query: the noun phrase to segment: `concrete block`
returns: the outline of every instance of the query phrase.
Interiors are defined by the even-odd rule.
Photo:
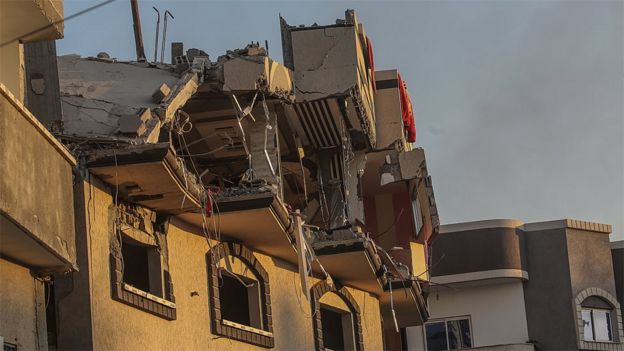
[[[134,115],[124,115],[119,118],[118,125],[118,132],[122,134],[126,134],[140,136],[144,134],[146,130],[145,122],[141,118],[140,116]]]
[[[170,87],[165,83],[162,83],[160,87],[155,90],[152,95],[152,101],[157,104],[161,103],[170,93],[171,91]]]
[[[175,64],[176,62],[176,57],[184,55],[183,44],[182,42],[172,42],[171,45],[171,64]]]

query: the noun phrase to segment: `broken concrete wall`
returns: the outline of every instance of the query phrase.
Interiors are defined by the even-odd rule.
[[[362,151],[355,152],[351,158],[347,160],[347,165],[346,169],[347,173],[345,176],[345,194],[347,205],[348,219],[350,223],[364,223],[364,213],[362,187],[362,177],[365,169],[366,159],[366,154]]]
[[[398,70],[375,71],[376,86],[375,97],[376,126],[377,148],[386,148],[391,146],[398,140],[403,147],[406,142],[404,134],[398,76]]]
[[[180,79],[169,70],[150,67],[145,63],[115,63],[93,58],[89,59],[81,58],[77,55],[66,55],[58,58],[60,86],[63,112],[63,135],[69,136],[132,139],[139,137],[155,139],[160,125],[156,114],[146,114],[145,111],[155,110],[160,107],[159,101],[154,101],[153,92],[160,91],[163,84],[173,88]],[[162,96],[161,101],[168,96]]]
[[[223,62],[223,93],[246,93],[258,90],[265,92],[268,94],[289,98],[293,91],[294,84],[292,72],[277,62],[265,56],[239,56]]]
[[[316,29],[293,30],[291,33],[292,39],[293,57],[295,65],[295,77],[298,101],[306,100],[310,101],[327,97],[337,94],[343,94],[351,89],[357,82],[357,48],[356,43],[357,37],[353,27],[323,27]]]
[[[266,105],[266,110],[261,102],[254,112],[256,122],[250,121],[246,124],[246,131],[249,150],[251,155],[251,166],[257,178],[262,179],[275,186],[276,193],[281,193],[281,172],[280,174],[281,163],[279,155],[277,125],[275,112]]]

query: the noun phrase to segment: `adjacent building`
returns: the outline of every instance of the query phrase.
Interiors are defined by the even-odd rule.
[[[409,350],[444,350],[472,348],[498,350],[624,350],[621,306],[617,297],[622,288],[621,272],[622,263],[615,248],[612,262],[609,236],[612,226],[569,219],[526,224],[516,220],[493,220],[443,225],[432,249],[431,272],[431,290],[429,298],[430,319],[424,326],[407,328]]]
[[[47,72],[34,70],[31,62],[38,52],[52,49],[54,40],[63,37],[63,2],[50,0],[0,1],[0,278],[0,345],[6,350],[31,350],[47,348],[48,334],[46,323],[46,307],[52,293],[50,275],[75,271],[77,267],[75,243],[72,173],[78,161],[50,132],[41,122],[54,112],[54,103],[45,110],[37,110],[37,93],[54,88],[54,80],[48,80]]]
[[[615,282],[616,286],[617,298],[619,302],[622,309],[622,314],[624,317],[624,240],[613,242],[612,241],[611,245],[613,264],[614,271],[615,275]]]

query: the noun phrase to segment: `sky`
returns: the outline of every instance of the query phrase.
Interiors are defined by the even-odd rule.
[[[174,14],[168,25],[165,60],[169,60],[170,41],[183,41],[185,49],[195,47],[204,50],[214,59],[229,49],[240,48],[252,41],[269,42],[269,55],[281,62],[282,58],[278,15],[282,15],[291,25],[332,24],[336,18],[344,18],[344,9],[353,8],[373,44],[376,69],[398,68],[408,85],[416,115],[417,145],[425,149],[442,224],[497,218],[514,218],[527,222],[573,218],[614,225],[611,240],[624,240],[624,2],[618,1],[386,1],[382,2],[344,1],[155,1],[139,0],[146,55],[153,59],[156,16],[152,6]],[[67,22],[64,39],[57,42],[58,54],[75,53],[92,57],[103,51],[119,59],[134,59],[135,53],[130,4],[129,0],[119,0]],[[71,15],[98,2],[65,0],[65,16]]]

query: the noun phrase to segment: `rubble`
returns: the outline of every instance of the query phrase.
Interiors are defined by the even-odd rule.
[[[254,42],[241,49],[229,50],[213,63],[203,50],[192,48],[184,52],[182,43],[172,43],[172,64],[120,62],[105,55],[84,59],[74,55],[59,57],[63,107],[66,112],[60,137],[84,158],[83,166],[118,191],[121,200],[174,216],[201,229],[207,237],[219,240],[223,237],[242,242],[253,249],[298,265],[304,287],[310,271],[391,300],[393,285],[400,282],[419,307],[415,317],[392,317],[399,326],[426,319],[426,314],[420,286],[405,255],[397,254],[397,260],[372,236],[364,216],[366,189],[381,192],[397,184],[412,184],[428,177],[422,152],[414,150],[404,141],[400,107],[385,101],[385,109],[398,109],[388,117],[375,112],[374,79],[369,40],[352,12],[347,11],[345,19],[328,26],[292,27],[282,19],[285,66],[267,56],[267,50]],[[428,210],[437,229],[437,213],[432,191],[427,190],[431,206]],[[382,129],[381,139],[384,147],[378,150],[376,129]],[[392,129],[385,129],[376,116],[386,118]],[[261,237],[249,228],[251,222],[263,232]]]

